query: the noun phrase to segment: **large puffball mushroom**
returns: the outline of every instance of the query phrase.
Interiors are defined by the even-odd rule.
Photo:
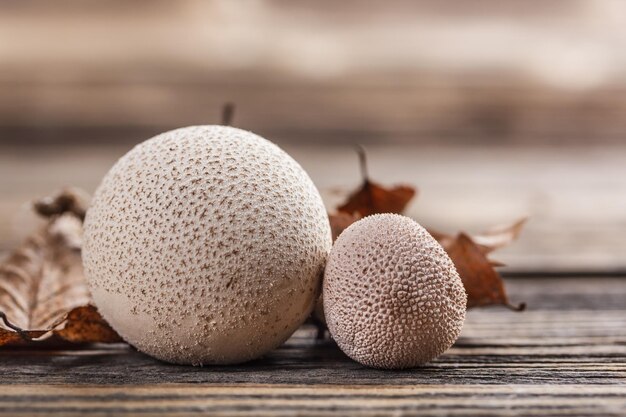
[[[459,336],[465,317],[467,297],[462,282],[450,258],[436,240],[414,220],[396,214],[382,214],[366,217],[353,224],[338,237],[329,256],[324,277],[323,290],[324,311],[329,330],[339,347],[350,357],[360,363],[371,367],[392,369],[414,367],[434,359],[448,349]]]
[[[168,362],[194,365],[239,363],[259,357],[284,342],[310,314],[319,294],[324,265],[331,246],[331,232],[326,211],[318,191],[304,170],[280,148],[253,133],[225,126],[194,126],[166,132],[138,145],[118,161],[108,173],[97,190],[85,220],[83,257],[86,275],[96,305],[104,317],[123,338],[142,352]]]

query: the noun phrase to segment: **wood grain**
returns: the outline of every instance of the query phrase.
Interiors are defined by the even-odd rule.
[[[303,327],[283,346],[262,359],[240,366],[194,368],[160,363],[123,345],[97,346],[88,349],[49,351],[0,350],[0,415],[166,415],[508,415],[597,415],[622,416],[626,406],[626,294],[623,278],[586,280],[563,278],[517,279],[509,281],[511,297],[529,302],[529,312],[517,313],[498,308],[470,311],[461,337],[452,349],[435,361],[417,369],[391,372],[366,368],[350,360],[329,340],[315,342],[313,328]]]
[[[367,145],[371,177],[382,184],[406,183],[416,185],[420,191],[406,213],[426,226],[448,232],[463,230],[475,232],[525,216],[531,216],[519,240],[509,247],[495,253],[494,258],[508,264],[506,271],[542,273],[553,272],[626,273],[626,163],[626,146],[553,148],[549,147],[532,147],[514,148],[482,146],[436,147]],[[103,176],[118,158],[132,147],[122,146],[83,147],[66,146],[33,148],[0,148],[0,252],[15,246],[32,228],[33,218],[28,216],[27,202],[48,195],[65,186],[74,185],[92,193]],[[356,152],[349,146],[311,146],[288,144],[283,147],[305,168],[320,190],[329,209],[340,203],[348,191],[358,186],[360,180]],[[148,139],[140,136],[136,142]]]
[[[569,385],[533,386],[516,384],[504,386],[460,386],[446,385],[377,387],[357,385],[311,385],[301,386],[261,385],[213,386],[179,385],[174,386],[152,385],[125,387],[86,387],[48,386],[44,387],[16,386],[4,387],[0,395],[0,415],[70,415],[77,414],[102,415],[218,415],[223,416],[246,415],[264,416],[277,415],[325,415],[334,416],[357,415],[372,416],[395,415],[495,416],[508,415],[524,416],[537,415],[609,415],[620,416],[626,406],[626,386],[605,387],[594,385]]]

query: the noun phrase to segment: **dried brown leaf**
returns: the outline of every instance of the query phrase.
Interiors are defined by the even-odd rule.
[[[64,327],[54,331],[54,335],[66,341],[77,343],[115,343],[123,341],[120,337],[101,316],[93,305],[87,305],[72,309],[67,315]]]
[[[66,189],[53,196],[43,198],[33,203],[33,207],[36,213],[45,218],[49,218],[63,214],[73,214],[82,221],[85,217],[88,197],[83,191],[76,189]]]
[[[378,213],[403,213],[406,207],[415,195],[417,190],[414,187],[403,185],[388,188],[373,182],[369,178],[365,151],[360,146],[358,149],[359,153],[361,170],[363,180],[361,186],[348,197],[347,201],[338,207],[337,211],[353,215],[357,213],[362,217]]]
[[[84,207],[77,196],[69,191],[65,191],[55,197],[35,204],[36,210],[41,214],[49,218],[48,222],[43,228],[32,235],[0,265],[0,346],[18,344],[38,338],[47,339],[51,336],[73,342],[109,341],[113,339],[107,331],[112,332],[95,311],[89,313],[91,299],[85,282],[80,253],[82,229],[81,219],[84,215]]]
[[[503,264],[489,259],[488,254],[492,251],[509,243],[518,236],[526,219],[523,219],[506,228],[499,228],[500,232],[490,232],[479,236],[487,236],[492,233],[492,241],[483,240],[488,244],[483,245],[476,242],[474,238],[462,232],[455,236],[428,230],[431,234],[444,248],[452,260],[462,280],[468,296],[468,308],[495,305],[504,305],[519,312],[525,308],[525,303],[516,306],[512,305],[508,299],[501,276],[494,268]]]
[[[521,232],[523,227],[528,219],[524,217],[508,225],[498,226],[480,234],[474,235],[471,237],[474,242],[479,245],[488,253],[508,245],[518,238]]]
[[[333,214],[329,214],[329,219],[331,227],[333,241],[348,227],[353,223],[360,219],[361,215],[356,212],[352,214],[340,212]]]

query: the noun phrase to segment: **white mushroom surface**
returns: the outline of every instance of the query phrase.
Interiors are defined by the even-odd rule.
[[[108,173],[97,190],[85,221],[83,257],[88,283],[98,310],[122,337],[141,351],[167,362],[198,365],[239,363],[259,357],[284,342],[309,315],[319,294],[324,265],[332,243],[328,217],[318,191],[304,170],[289,156],[274,144],[250,132],[223,126],[194,126],[166,132],[138,145],[119,160]]]
[[[407,217],[394,214],[380,214],[367,217],[353,224],[338,237],[329,256],[324,278],[323,291],[324,311],[329,330],[338,345],[349,357],[367,366],[392,369],[414,367],[434,359],[451,347],[460,334],[465,317],[467,297],[461,280],[450,258],[436,240],[418,223]]]

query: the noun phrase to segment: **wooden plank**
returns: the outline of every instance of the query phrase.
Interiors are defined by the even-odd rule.
[[[204,384],[347,384],[397,385],[418,384],[618,384],[626,382],[626,335],[623,330],[626,326],[626,319],[613,316],[614,324],[599,331],[588,324],[577,328],[575,318],[567,322],[556,313],[554,323],[546,325],[546,337],[539,331],[529,332],[530,336],[522,336],[528,324],[523,323],[518,327],[514,319],[491,329],[476,329],[474,316],[470,316],[464,334],[453,348],[437,360],[414,370],[391,372],[366,368],[348,359],[331,341],[314,342],[312,330],[303,329],[281,348],[254,362],[238,366],[215,366],[200,368],[174,366],[161,363],[122,345],[83,351],[54,351],[48,352],[2,351],[2,363],[3,384],[78,384],[83,385],[183,383]],[[601,323],[606,318],[600,314],[596,323]],[[508,333],[504,330],[507,326],[516,330]]]
[[[506,148],[498,147],[420,147],[368,146],[371,178],[386,184],[401,182],[417,185],[421,191],[406,213],[426,226],[450,232],[462,229],[474,232],[527,215],[531,217],[520,239],[510,247],[497,252],[494,256],[508,265],[507,271],[530,272],[567,272],[618,273],[626,271],[626,241],[623,237],[626,229],[626,146],[598,148],[579,147],[566,149],[545,147]],[[129,145],[96,147],[0,148],[0,251],[9,249],[32,228],[24,203],[68,185],[76,185],[91,193],[115,160],[129,149]],[[322,147],[291,144],[284,147],[306,169],[322,192],[330,210],[352,189],[358,185],[359,177],[356,155],[351,147]],[[147,139],[139,136],[136,141]]]
[[[626,288],[622,278],[586,280],[562,278],[512,279],[508,286],[510,296],[528,301],[529,311],[521,313],[495,308],[470,311],[461,336],[453,348],[434,362],[412,370],[386,371],[366,368],[348,359],[331,340],[315,341],[313,328],[304,326],[284,345],[260,360],[238,366],[210,366],[199,368],[163,364],[124,345],[96,346],[86,349],[32,351],[0,349],[0,415],[62,415],[75,414],[106,415],[344,415],[348,414],[387,415],[391,413],[415,415],[622,415],[626,405]]]
[[[176,385],[172,386],[154,385],[126,387],[25,386],[21,385],[2,387],[0,394],[0,415],[26,416],[31,415],[66,415],[84,413],[91,415],[254,415],[344,415],[357,413],[361,415],[417,414],[438,415],[537,415],[579,415],[587,414],[620,416],[626,406],[626,386],[568,385],[536,386],[514,384],[505,386],[474,385],[460,386],[445,385],[377,387],[352,385],[308,385],[304,386],[254,385],[220,386]]]

